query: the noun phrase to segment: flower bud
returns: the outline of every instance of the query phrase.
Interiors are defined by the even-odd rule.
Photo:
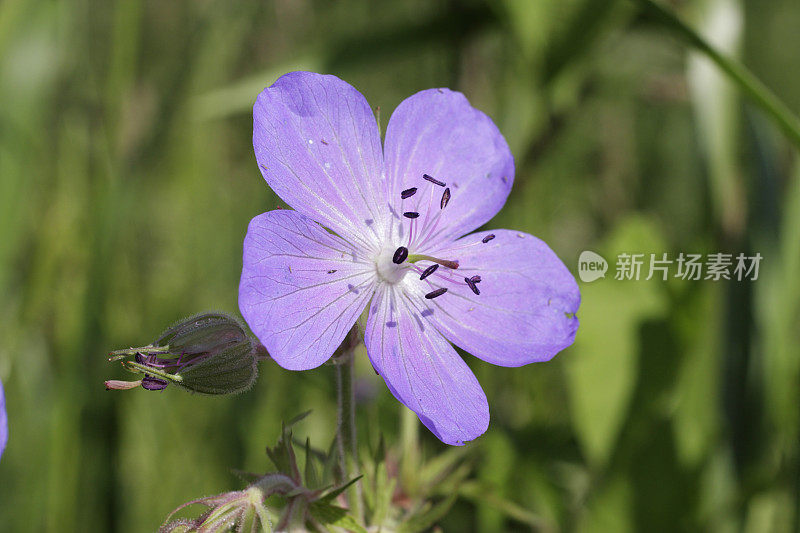
[[[145,375],[140,381],[130,382],[112,380],[105,382],[108,390],[122,390],[139,386],[147,390],[163,390],[171,383],[192,391],[204,394],[225,394],[242,392],[250,388],[257,377],[257,364],[260,345],[248,336],[240,324],[230,316],[219,313],[208,313],[191,317],[176,324],[164,331],[152,344],[142,347],[119,350],[111,353],[110,361],[122,360],[123,367],[132,372]]]

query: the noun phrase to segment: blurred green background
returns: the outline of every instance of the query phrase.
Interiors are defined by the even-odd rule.
[[[150,342],[175,319],[208,309],[235,312],[242,241],[250,217],[279,205],[259,174],[252,152],[252,102],[259,91],[287,71],[301,69],[333,73],[356,86],[382,114],[383,124],[402,99],[426,87],[447,86],[461,91],[498,124],[516,157],[518,175],[506,208],[490,225],[528,231],[546,240],[575,274],[580,251],[594,249],[613,262],[617,253],[759,252],[764,257],[757,282],[615,281],[612,277],[581,286],[583,297],[577,343],[549,363],[506,370],[468,357],[487,393],[493,416],[489,431],[469,447],[477,459],[475,477],[441,526],[446,531],[791,531],[799,528],[800,174],[796,148],[716,70],[629,1],[553,0],[368,2],[355,0],[193,1],[2,0],[0,6],[0,376],[6,389],[11,441],[0,463],[0,531],[152,531],[181,502],[243,486],[230,469],[265,471],[264,446],[277,438],[281,421],[313,407],[297,432],[324,447],[334,435],[336,407],[331,368],[293,374],[267,362],[253,391],[233,398],[195,397],[173,387],[162,393],[104,391],[104,378],[127,379],[122,369],[105,361],[108,350]],[[732,58],[737,57],[796,112],[800,111],[800,4],[795,0],[703,0],[668,4]],[[398,435],[400,407],[367,365],[359,375],[361,441],[376,442],[379,428],[391,443]],[[427,457],[445,447],[423,430]],[[509,515],[496,504],[503,498],[527,511]]]

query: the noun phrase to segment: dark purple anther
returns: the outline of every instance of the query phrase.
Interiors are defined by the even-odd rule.
[[[437,289],[426,294],[425,297],[427,299],[432,299],[442,295],[442,294],[446,293],[448,289],[443,287],[438,289]]]
[[[482,243],[486,243],[494,239],[496,235],[492,234],[488,234],[490,235],[486,235],[482,240]]]
[[[434,184],[442,187],[446,186],[446,183],[438,180],[427,174],[423,174],[423,179],[424,179]]]
[[[451,197],[451,193],[449,188],[446,188],[442,196],[440,204],[440,209],[444,209],[447,205]]]
[[[439,265],[440,264],[433,264],[426,268],[423,272],[420,277],[420,280],[423,280],[432,274],[438,269]]]
[[[168,382],[164,380],[147,375],[142,379],[141,385],[144,389],[149,390],[163,390],[168,386]]]
[[[401,192],[401,197],[402,199],[406,199],[412,196],[417,192],[417,188],[416,187],[412,187]]]
[[[405,212],[404,211],[403,216],[410,219],[415,219],[419,217],[419,213],[417,212]]]
[[[401,264],[407,259],[408,255],[408,251],[407,247],[399,246],[395,252],[393,258],[393,263],[397,264]]]
[[[480,292],[476,284],[481,281],[480,276],[474,276],[472,277],[465,277],[464,280],[474,294],[479,295]]]

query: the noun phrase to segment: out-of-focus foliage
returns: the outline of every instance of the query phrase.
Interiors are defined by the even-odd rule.
[[[301,409],[314,408],[296,436],[329,443],[336,424],[332,369],[293,373],[264,362],[255,388],[234,398],[201,397],[170,388],[161,393],[104,391],[108,350],[150,338],[168,324],[205,308],[235,312],[242,240],[249,218],[280,203],[262,182],[252,154],[250,107],[257,93],[287,70],[307,69],[334,73],[353,84],[381,109],[382,124],[404,96],[440,85],[458,89],[496,121],[516,155],[517,177],[509,202],[490,227],[511,227],[544,238],[575,273],[580,251],[595,250],[611,260],[620,251],[651,253],[760,252],[764,257],[758,282],[615,281],[612,275],[582,287],[581,328],[575,345],[548,363],[514,369],[498,368],[467,357],[489,396],[493,419],[488,434],[468,446],[477,474],[453,489],[460,497],[439,524],[445,531],[562,530],[599,531],[788,531],[798,529],[800,377],[800,173],[795,152],[768,119],[746,103],[717,71],[625,1],[576,0],[418,1],[397,2],[282,0],[269,1],[5,0],[0,5],[0,373],[5,387],[11,439],[0,463],[0,522],[4,531],[152,531],[182,502],[242,487],[231,469],[266,471],[264,447],[278,436],[281,422]],[[800,112],[800,77],[796,72],[800,4],[795,0],[702,0],[668,4],[726,53],[738,57],[796,112]],[[361,353],[358,361],[361,443],[398,440],[399,407]],[[444,452],[444,445],[423,432],[425,458]]]

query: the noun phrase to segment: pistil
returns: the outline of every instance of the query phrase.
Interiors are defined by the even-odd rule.
[[[456,260],[450,260],[440,259],[432,256],[421,254],[413,254],[408,256],[408,261],[411,263],[424,260],[433,262],[451,269],[457,269],[459,266],[459,262]]]

